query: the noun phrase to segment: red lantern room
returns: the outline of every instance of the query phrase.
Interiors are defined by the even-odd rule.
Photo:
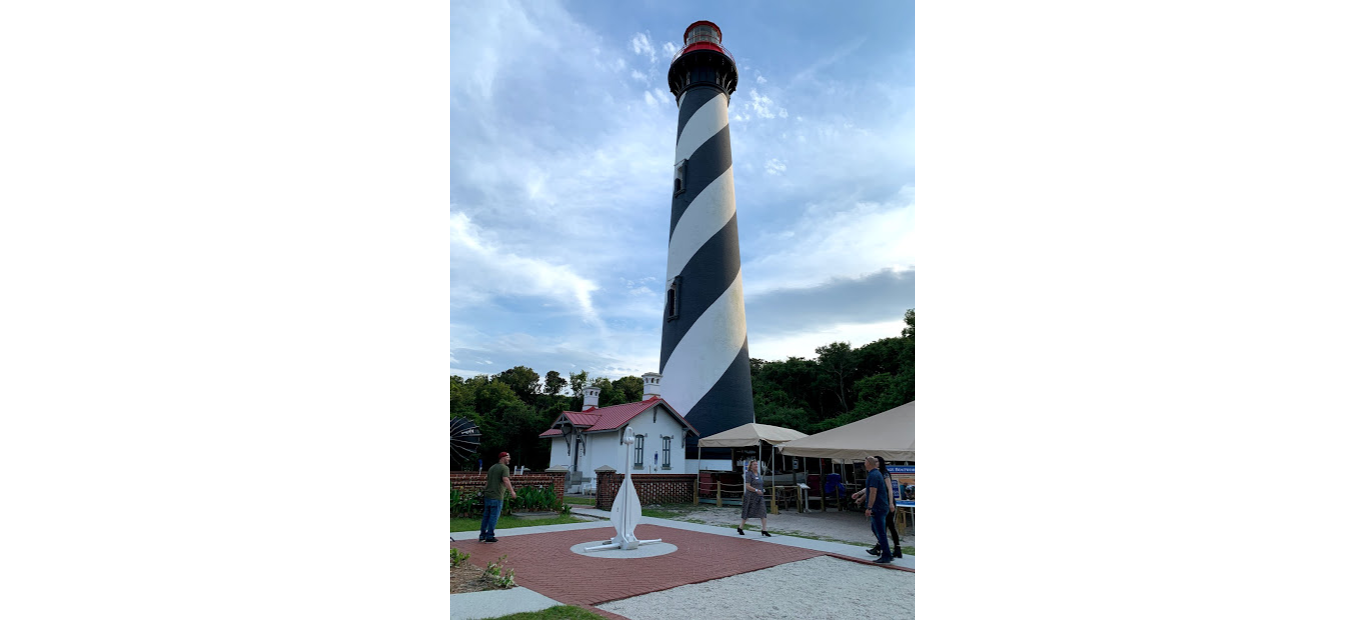
[[[695,84],[708,83],[718,88],[728,96],[735,90],[739,78],[734,58],[721,44],[722,36],[720,28],[712,22],[703,20],[692,23],[685,30],[685,44],[675,55],[671,64],[668,78],[671,90],[677,99],[683,92]]]
[[[677,55],[698,49],[710,49],[725,52],[724,47],[721,46],[722,35],[718,26],[709,21],[696,21],[685,30],[685,46]]]

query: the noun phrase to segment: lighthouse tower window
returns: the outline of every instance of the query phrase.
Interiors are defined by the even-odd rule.
[[[681,276],[677,276],[671,283],[666,295],[666,320],[673,320],[678,318],[679,314],[679,309],[681,286]]]
[[[674,189],[674,195],[676,196],[682,194],[686,189],[685,184],[686,168],[687,160],[685,159],[675,165]]]

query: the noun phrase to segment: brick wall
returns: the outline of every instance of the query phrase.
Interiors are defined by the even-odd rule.
[[[696,476],[692,474],[633,474],[632,480],[642,506],[671,503],[692,503]],[[598,472],[597,485],[596,508],[604,510],[610,510],[615,497],[626,474]]]
[[[509,478],[515,489],[538,486],[553,486],[558,504],[562,505],[565,491],[565,472],[530,472],[520,475],[514,475]],[[487,472],[453,471],[449,473],[451,489],[466,489],[483,490],[487,485]]]

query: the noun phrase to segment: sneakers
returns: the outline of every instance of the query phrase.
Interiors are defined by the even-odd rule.
[[[881,551],[880,546],[875,545],[874,547],[866,550],[867,553],[874,556],[881,556]]]
[[[490,537],[488,538],[482,539],[481,542],[488,543],[494,543],[499,541],[496,537]]]
[[[874,559],[873,563],[882,564],[890,563],[892,562],[892,558],[880,558],[875,560]]]

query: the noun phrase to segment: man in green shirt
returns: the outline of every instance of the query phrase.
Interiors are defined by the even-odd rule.
[[[484,509],[479,538],[481,542],[492,543],[498,541],[494,536],[494,530],[499,518],[505,495],[504,491],[511,494],[511,499],[516,499],[517,495],[511,484],[510,477],[511,473],[507,465],[510,461],[510,454],[506,452],[500,452],[497,464],[489,468],[486,488],[484,492]]]

